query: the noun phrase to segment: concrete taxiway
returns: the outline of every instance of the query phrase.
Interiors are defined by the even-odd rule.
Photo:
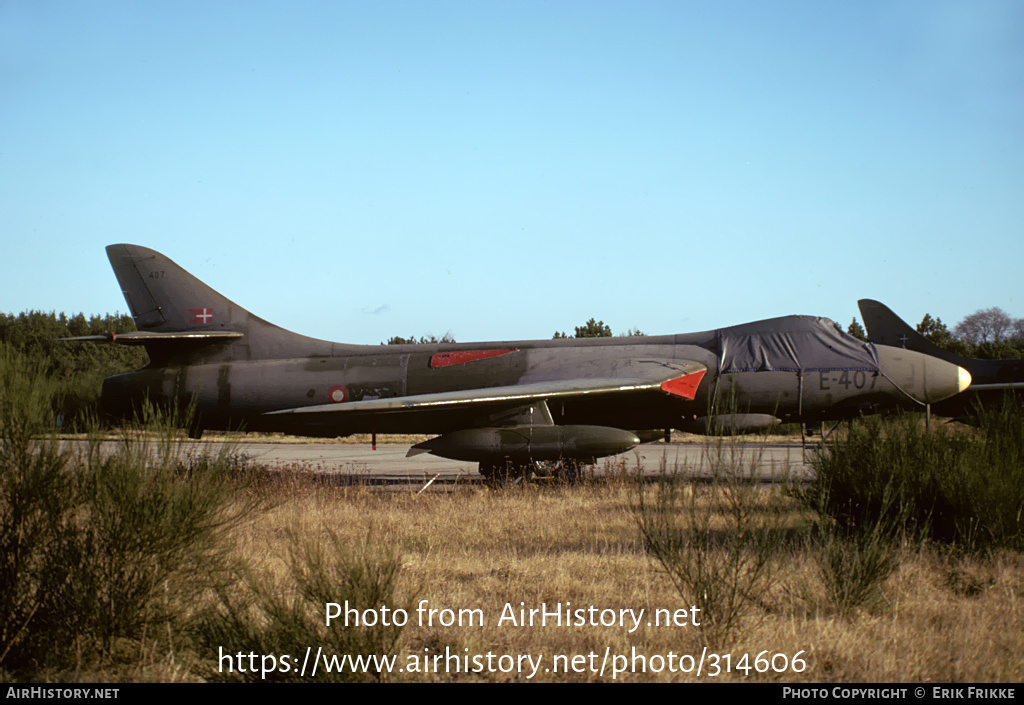
[[[298,472],[319,474],[343,484],[421,484],[435,478],[437,484],[483,481],[475,463],[450,460],[427,454],[405,457],[410,445],[401,443],[379,443],[375,450],[369,443],[327,443],[311,442],[277,443],[240,441],[229,444],[229,452],[244,456],[251,465],[273,472]],[[626,474],[654,478],[663,472],[676,473],[698,480],[711,478],[716,473],[735,473],[745,477],[755,476],[763,482],[806,481],[814,475],[809,463],[813,450],[790,444],[738,443],[711,440],[706,443],[646,444],[620,455],[601,459],[583,472],[589,476],[599,477]],[[176,444],[178,452],[185,456],[221,452],[225,444],[217,441],[179,440]],[[64,446],[84,453],[89,445],[84,441],[66,440]],[[110,441],[101,444],[101,453],[113,452],[118,444]]]

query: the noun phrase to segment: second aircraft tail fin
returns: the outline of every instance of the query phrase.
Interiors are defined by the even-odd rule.
[[[858,303],[870,341],[877,344],[906,349],[922,353],[948,361],[963,367],[972,360],[938,347],[913,328],[882,303],[869,299],[860,299]]]

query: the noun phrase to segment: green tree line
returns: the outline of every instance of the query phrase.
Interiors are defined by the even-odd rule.
[[[59,384],[55,412],[61,419],[62,426],[74,428],[89,414],[95,412],[104,378],[144,367],[148,362],[148,356],[140,346],[100,345],[60,341],[61,338],[112,333],[118,334],[136,330],[134,322],[128,314],[113,314],[86,316],[82,313],[71,316],[61,313],[32,310],[18,314],[0,314],[0,352],[7,350],[34,361],[47,376]]]

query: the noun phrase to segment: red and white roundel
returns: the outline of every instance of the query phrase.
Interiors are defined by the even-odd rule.
[[[343,385],[338,384],[330,387],[327,394],[330,403],[337,403],[346,402],[349,397],[348,389]]]

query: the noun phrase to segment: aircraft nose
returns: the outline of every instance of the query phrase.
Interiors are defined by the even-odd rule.
[[[927,404],[935,403],[953,396],[967,389],[971,382],[971,375],[966,369],[954,364],[926,354],[899,348],[877,345],[876,349],[883,374],[902,391],[920,403]]]
[[[959,373],[958,378],[958,393],[962,392],[968,388],[972,382],[972,378],[968,370],[958,366]]]

